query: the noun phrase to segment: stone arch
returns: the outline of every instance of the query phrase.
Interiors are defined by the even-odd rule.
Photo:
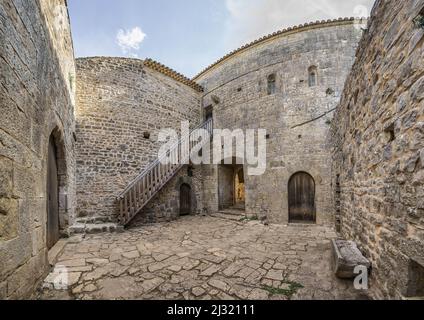
[[[289,222],[305,222],[316,223],[316,183],[312,175],[305,171],[298,171],[291,176],[288,182],[288,200],[289,218]]]
[[[175,186],[176,194],[177,195],[175,201],[176,204],[177,202],[177,212],[179,216],[180,214],[180,209],[181,211],[180,202],[180,195],[181,189],[183,185],[187,185],[190,189],[190,194],[191,198],[190,205],[190,215],[194,215],[198,212],[196,192],[196,188],[192,178],[187,176],[184,176],[179,178]]]
[[[313,65],[308,68],[308,81],[309,87],[314,87],[318,85],[318,70],[316,66],[314,65]]]

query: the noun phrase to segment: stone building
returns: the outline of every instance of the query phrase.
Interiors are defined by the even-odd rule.
[[[372,263],[372,284],[373,296],[377,298],[395,298],[423,296],[424,262],[424,85],[423,71],[424,55],[423,39],[424,31],[414,20],[424,13],[424,1],[378,1],[375,6],[366,32],[359,45],[354,66],[347,80],[343,95],[332,125],[334,131],[332,173],[335,201],[338,205],[336,212],[340,219],[342,235],[357,242],[366,256]]]
[[[328,135],[333,112],[339,101],[345,80],[354,61],[356,48],[362,34],[360,27],[366,21],[356,21],[347,19],[333,21],[314,23],[282,31],[250,44],[230,54],[205,70],[194,79],[206,89],[201,101],[205,112],[213,112],[214,128],[236,130],[257,129],[262,128],[267,130],[267,164],[265,174],[258,176],[249,176],[244,168],[245,207],[248,215],[264,215],[272,223],[287,223],[291,220],[303,219],[325,225],[334,225],[332,210],[330,158]],[[211,169],[212,173],[205,178],[205,184],[212,186],[214,191],[205,195],[205,205],[212,212],[235,203],[232,190],[224,190],[228,185],[232,185],[234,169],[225,164]],[[294,187],[297,181],[305,184],[305,192],[316,193],[306,202],[310,209],[305,217],[297,216],[295,205],[291,209],[290,218],[289,192],[298,192]]]
[[[0,56],[2,61],[0,65],[0,108],[1,112],[0,129],[0,298],[18,298],[27,296],[43,278],[48,270],[47,253],[61,235],[65,235],[75,216],[76,199],[75,194],[75,84],[76,80],[72,40],[66,4],[63,0],[52,1],[0,1]]]
[[[77,171],[77,211],[80,218],[74,230],[82,229],[85,221],[117,222],[115,197],[147,166],[157,158],[159,149],[164,142],[158,142],[158,132],[165,127],[180,130],[181,121],[187,120],[196,125],[200,123],[200,86],[186,78],[180,80],[175,72],[168,70],[168,76],[158,70],[164,67],[154,62],[119,58],[90,58],[86,59],[77,59],[77,107],[76,111],[78,140],[76,145]],[[176,218],[176,211],[171,209],[177,206],[170,187],[167,198],[159,195],[160,200],[151,202],[144,211],[149,221]],[[179,177],[175,177],[169,185],[177,183]],[[198,196],[200,197],[201,186],[197,184]],[[197,200],[201,204],[201,197]],[[157,213],[152,217],[152,212]]]
[[[305,223],[335,227],[345,239],[356,241],[364,254],[372,263],[372,293],[374,298],[397,298],[423,295],[424,256],[423,183],[424,179],[423,94],[423,27],[416,20],[424,17],[424,0],[403,1],[377,0],[370,20],[349,18],[306,24],[274,33],[236,50],[190,79],[152,60],[101,57],[74,59],[66,0],[21,1],[1,0],[0,5],[0,58],[1,100],[0,145],[0,298],[20,298],[29,296],[49,269],[47,254],[60,237],[76,233],[120,231],[131,222],[148,223],[173,220],[184,214],[212,214],[229,209],[274,224]],[[214,129],[266,129],[267,155],[266,170],[263,175],[251,176],[234,154],[217,165],[160,165],[157,159],[162,143],[158,136],[160,129],[168,128],[180,131],[181,121],[190,121],[190,130],[200,125],[210,131],[212,120]]]

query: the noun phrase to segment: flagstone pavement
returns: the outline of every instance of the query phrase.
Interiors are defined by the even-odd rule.
[[[37,294],[37,299],[179,299],[192,300],[196,299],[217,300],[246,299],[260,300],[331,299],[367,299],[365,294],[354,289],[352,281],[340,280],[335,277],[331,269],[331,245],[330,240],[337,237],[334,231],[326,227],[311,225],[263,225],[257,221],[232,221],[206,216],[188,216],[173,222],[134,227],[122,233],[75,236],[68,239],[54,267]],[[61,288],[60,281],[65,275],[69,288]]]

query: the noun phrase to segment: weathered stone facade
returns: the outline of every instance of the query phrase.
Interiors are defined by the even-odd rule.
[[[0,2],[0,82],[0,230],[0,299],[9,298],[21,298],[29,296],[48,270],[46,239],[47,201],[46,190],[48,143],[52,133],[58,153],[60,230],[65,234],[68,225],[73,222],[75,203],[74,100],[75,74],[73,50],[66,4],[64,0],[33,1],[5,0]]]
[[[189,120],[192,126],[197,126],[200,122],[200,95],[199,91],[145,65],[142,60],[118,58],[104,58],[77,59],[77,165],[77,193],[78,201],[77,212],[79,217],[89,217],[109,221],[116,221],[117,208],[115,199],[144,168],[158,157],[158,152],[163,143],[157,141],[160,129],[171,128],[180,133],[182,121]],[[187,170],[181,170],[180,174],[168,183],[156,199],[152,200],[142,216],[147,221],[157,221],[175,218],[178,212],[174,190],[179,178],[187,175]],[[201,186],[197,182],[198,195],[200,198]]]
[[[124,234],[106,235],[107,243],[101,243],[101,236],[69,242],[62,259],[69,264],[74,295],[101,290],[104,283],[137,283],[131,277],[140,275],[142,291],[137,297],[155,298],[152,290],[158,288],[162,294],[170,293],[165,277],[174,285],[194,280],[185,292],[175,286],[174,298],[210,297],[271,298],[265,290],[242,290],[230,277],[253,284],[284,286],[283,280],[302,281],[307,289],[298,297],[311,298],[358,297],[345,291],[328,267],[331,260],[322,260],[321,252],[328,256],[328,240],[335,238],[334,225],[345,240],[353,240],[372,265],[370,292],[375,299],[424,296],[424,75],[424,28],[414,21],[419,16],[424,20],[424,0],[377,0],[367,29],[365,20],[343,19],[313,23],[277,32],[232,52],[191,80],[152,60],[97,57],[74,60],[66,0],[1,0],[0,5],[0,112],[0,299],[27,298],[48,271],[48,229],[50,160],[49,141],[54,141],[57,165],[59,229],[63,237],[82,221],[117,222],[116,198],[138,174],[157,158],[159,147],[158,134],[161,129],[170,128],[180,131],[181,121],[188,120],[194,128],[212,115],[216,129],[267,129],[267,169],[263,176],[248,176],[247,168],[232,164],[183,166],[138,214],[133,224],[170,221],[180,216],[182,186],[191,197],[187,214],[212,213],[209,217],[190,217],[175,224],[177,233],[169,224],[131,230]],[[289,185],[295,173],[308,173],[313,180],[316,223],[325,226],[273,225],[289,223]],[[245,206],[247,214],[261,218],[262,225],[236,213],[231,224],[220,221],[214,227],[214,213],[238,202]],[[309,275],[325,270],[319,281]],[[114,279],[94,282],[109,273]],[[210,278],[204,286],[198,276]],[[148,259],[144,266],[137,259]],[[107,297],[113,290],[97,297]]]
[[[413,19],[424,12],[424,0],[409,1],[379,0],[374,7],[368,28],[359,46],[355,64],[346,84],[342,99],[332,124],[334,132],[333,174],[334,198],[338,205],[342,234],[347,238],[356,241],[366,256],[372,263],[371,291],[375,298],[400,298],[423,294],[424,242],[424,81],[423,73],[424,57],[424,29],[414,24]]]
[[[205,88],[203,107],[213,106],[214,127],[222,129],[266,129],[269,136],[267,143],[267,170],[263,176],[247,176],[245,167],[246,209],[247,213],[253,215],[266,215],[271,223],[288,223],[288,185],[290,177],[297,172],[308,172],[314,178],[316,185],[317,224],[333,225],[333,206],[331,194],[330,147],[328,143],[329,122],[332,118],[332,114],[339,101],[345,80],[353,63],[357,45],[363,33],[357,25],[364,22],[351,19],[342,20],[308,25],[284,31],[238,51],[209,68],[195,79],[199,83]],[[212,170],[212,174],[205,177],[205,185],[214,185],[205,197],[205,206],[212,212],[218,210],[219,202],[219,169]],[[316,86],[310,86],[308,76],[311,67],[316,69]],[[273,91],[270,95],[267,81],[269,76],[273,76],[274,83]]]

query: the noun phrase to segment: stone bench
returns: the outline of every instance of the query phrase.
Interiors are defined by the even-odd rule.
[[[368,270],[371,265],[368,259],[364,257],[358,248],[355,242],[351,241],[341,240],[332,240],[333,266],[335,274],[338,278],[346,279],[350,279],[354,278],[359,274],[355,274],[354,269],[358,266],[365,266]]]

